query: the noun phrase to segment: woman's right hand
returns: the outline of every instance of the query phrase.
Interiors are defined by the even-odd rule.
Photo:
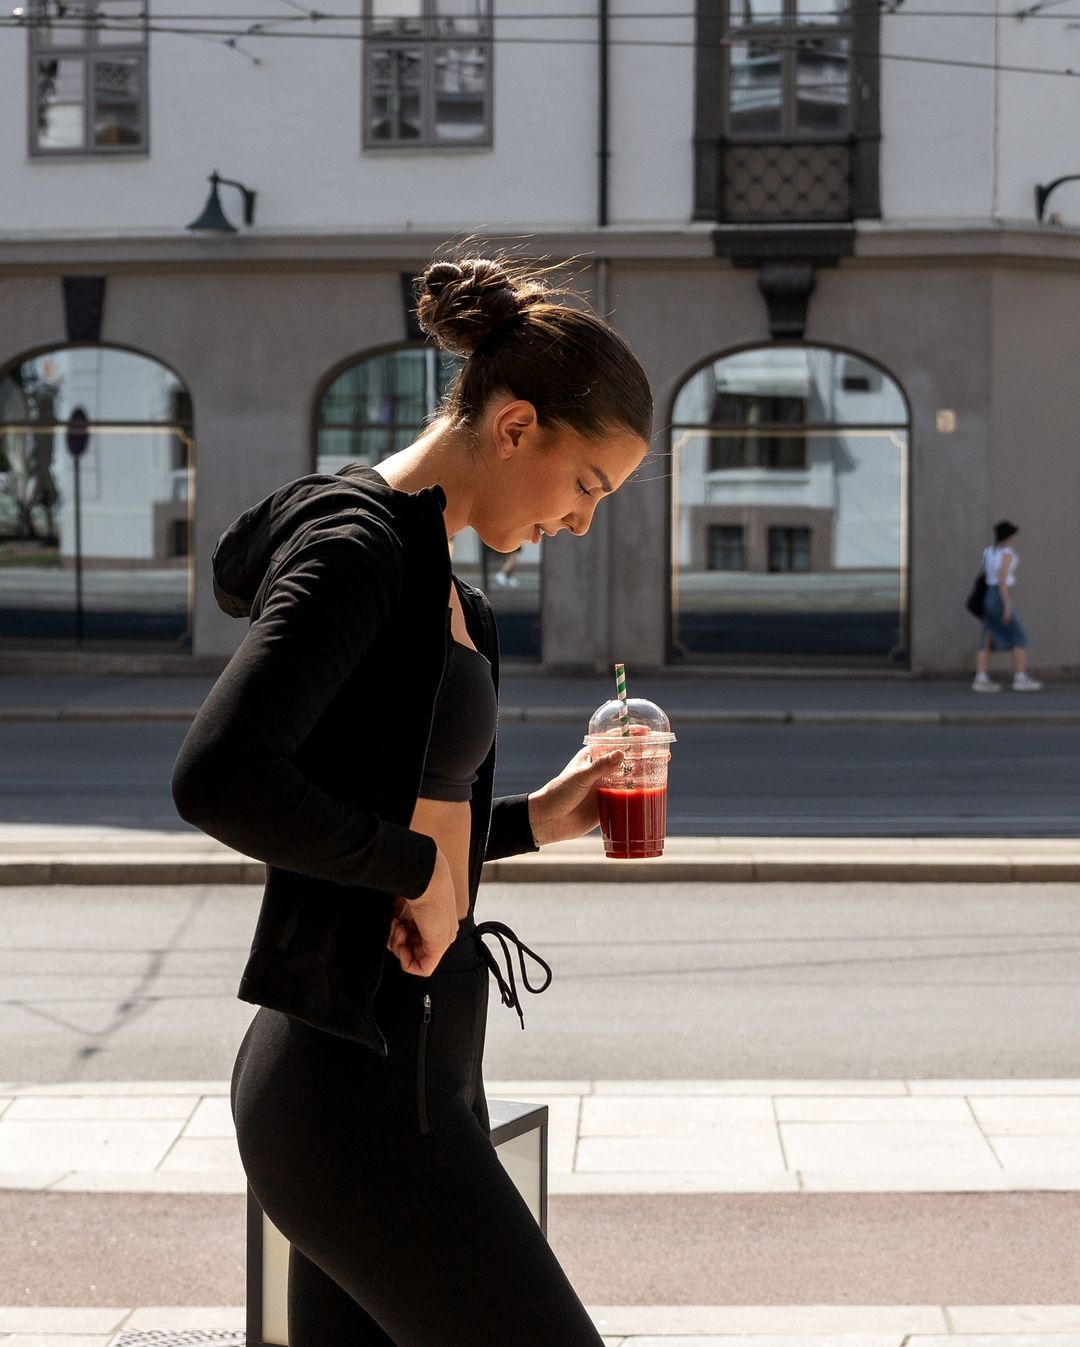
[[[435,866],[428,887],[418,898],[411,900],[400,897],[395,899],[387,947],[398,959],[405,973],[429,977],[458,934],[457,900],[451,869],[443,852],[437,849]]]

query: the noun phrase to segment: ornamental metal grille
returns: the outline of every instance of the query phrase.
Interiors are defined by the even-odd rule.
[[[221,1347],[244,1347],[246,1336],[244,1330],[150,1330],[122,1332],[112,1347],[187,1347],[194,1344],[217,1344]]]
[[[720,220],[732,222],[799,222],[844,221],[852,219],[852,152],[850,142],[727,142],[721,144],[720,167]]]

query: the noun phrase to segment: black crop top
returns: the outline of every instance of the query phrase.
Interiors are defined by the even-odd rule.
[[[489,662],[481,652],[452,639],[445,676],[435,706],[430,739],[419,793],[421,798],[444,801],[470,801],[479,766],[486,758],[495,735],[497,715],[497,701]]]

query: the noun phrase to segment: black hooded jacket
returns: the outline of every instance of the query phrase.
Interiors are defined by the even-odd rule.
[[[221,537],[213,557],[215,595],[224,612],[251,618],[247,633],[196,717],[177,758],[171,787],[180,816],[238,851],[268,864],[264,899],[238,994],[241,999],[283,1011],[319,1028],[386,1052],[385,1040],[372,1014],[395,896],[418,897],[431,881],[436,853],[434,840],[408,828],[419,791],[436,700],[449,652],[451,572],[444,521],[445,495],[437,485],[412,494],[392,489],[374,469],[351,465],[334,476],[314,474],[289,483],[243,514]],[[484,861],[535,849],[525,795],[493,801],[494,743],[473,787],[469,898],[474,899]],[[488,659],[498,688],[498,639],[489,603],[480,592],[457,581],[470,638]]]

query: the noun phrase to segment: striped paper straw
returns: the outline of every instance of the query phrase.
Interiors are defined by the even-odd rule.
[[[617,697],[620,702],[620,720],[623,736],[630,737],[630,725],[627,704],[626,679],[625,667],[622,663],[615,663],[615,676]]]

